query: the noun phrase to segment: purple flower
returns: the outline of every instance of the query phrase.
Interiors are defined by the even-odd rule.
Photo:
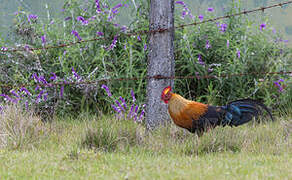
[[[99,36],[103,36],[105,34],[102,32],[98,31],[96,34]]]
[[[81,79],[81,78],[76,72],[72,66],[72,72],[74,76],[77,80]]]
[[[46,36],[44,35],[42,36],[41,37],[42,45],[45,46],[46,42]]]
[[[133,100],[133,104],[136,100],[135,95],[133,90],[131,90],[131,95]]]
[[[8,49],[8,48],[3,46],[3,48],[2,46],[0,50],[3,51],[7,51]]]
[[[40,80],[37,75],[38,74],[34,73],[32,75],[32,79],[33,79],[37,82],[41,81]]]
[[[138,112],[137,114],[139,106],[137,105],[136,104],[134,115],[135,115],[134,120],[135,123],[137,119],[137,116]]]
[[[73,18],[70,17],[67,17],[63,20],[67,21]]]
[[[77,21],[79,21],[83,24],[81,25],[88,25],[89,21],[84,18],[85,17],[79,16],[77,17]]]
[[[261,31],[266,28],[266,24],[264,23],[263,22],[260,26],[260,29]]]
[[[145,44],[144,47],[144,51],[148,50],[147,49],[147,44]]]
[[[144,113],[145,113],[144,109],[146,105],[147,104],[143,104],[141,113],[139,119],[139,120],[141,123],[144,117]]]
[[[39,103],[41,98],[42,98],[43,93],[44,95],[44,90],[42,90],[38,93],[40,94],[36,97],[36,103]]]
[[[35,21],[38,19],[38,16],[34,14],[30,14],[28,17],[28,22]]]
[[[131,108],[127,116],[127,118],[131,118],[132,116],[132,114],[135,104],[132,104]]]
[[[114,110],[118,113],[120,113],[122,111],[114,105],[113,104],[111,105]]]
[[[40,76],[39,78],[39,82],[42,82],[44,84],[48,84],[48,83],[44,77],[45,76]]]
[[[209,12],[213,12],[214,10],[214,8],[210,7],[207,9]]]
[[[45,93],[43,97],[44,97],[44,101],[47,101],[48,93]]]
[[[176,1],[175,4],[179,4],[183,6],[185,6],[185,3],[182,1]]]
[[[99,13],[101,13],[101,9],[100,5],[99,0],[95,0],[96,8],[97,8],[96,12]]]
[[[201,54],[199,54],[198,57],[198,63],[201,65],[205,65],[205,63],[203,62]]]
[[[19,99],[13,99],[8,96],[9,95],[4,94],[0,94],[0,96],[4,97],[6,101],[11,101],[9,102],[17,103]]]
[[[115,101],[116,103],[122,111],[126,111],[125,110],[122,106],[118,100]]]
[[[12,93],[15,97],[19,97],[18,93],[13,90],[11,90],[11,95]]]
[[[284,82],[284,80],[283,79],[279,79],[279,80],[274,82],[274,83],[277,87],[279,92],[283,92],[284,90],[284,85],[279,84],[282,82]]]
[[[107,50],[111,50],[116,46],[118,35],[115,35],[113,40],[111,44],[107,49]]]
[[[226,45],[227,47],[228,49],[230,44],[229,41],[228,39]]]
[[[20,92],[24,92],[28,95],[31,96],[32,94],[24,87],[23,86],[20,90]]]
[[[60,91],[60,98],[63,98],[64,94],[64,86],[61,86]]]
[[[124,108],[127,109],[127,105],[125,99],[124,98],[120,96],[119,98],[123,104]]]
[[[199,15],[198,17],[200,21],[203,21],[204,17],[203,15]]]
[[[113,14],[117,14],[118,13],[118,9],[123,6],[120,2],[119,4],[118,4],[112,8],[112,12]]]
[[[79,35],[77,31],[73,30],[72,30],[71,34],[78,38],[79,41],[83,40],[82,39]]]
[[[240,51],[241,50],[237,49],[237,57],[240,58]]]
[[[50,80],[54,81],[54,79],[55,81],[57,77],[55,73],[51,72],[52,77],[51,75]]]
[[[207,49],[211,48],[211,46],[209,40],[206,40],[206,43],[205,48]]]
[[[213,72],[214,69],[212,68],[208,68],[208,72]]]
[[[106,90],[104,91],[106,91],[108,96],[111,97],[112,95],[108,87],[109,86],[107,86],[104,84],[100,87]]]
[[[141,38],[139,34],[137,37],[138,41],[141,41]]]
[[[224,33],[225,32],[227,28],[227,24],[223,23],[224,24],[220,24],[220,31]]]

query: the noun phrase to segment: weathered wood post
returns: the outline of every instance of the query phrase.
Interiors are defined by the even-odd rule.
[[[149,34],[149,44],[148,65],[148,69],[147,75],[151,77],[152,76],[174,76],[174,54],[173,50],[174,46],[173,42],[174,38],[174,0],[151,0],[150,11],[150,28],[149,26],[150,31],[154,30],[163,29],[168,29],[167,31],[157,32]],[[156,127],[161,124],[165,123],[169,118],[167,110],[167,106],[161,100],[161,93],[164,88],[169,85],[173,86],[173,79],[155,79],[151,78],[153,79],[148,79],[147,88],[147,92],[146,121],[148,129],[152,129]]]

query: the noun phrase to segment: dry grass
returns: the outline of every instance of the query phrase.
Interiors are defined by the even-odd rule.
[[[6,105],[1,112],[0,121],[0,148],[20,149],[25,148],[31,148],[38,144],[44,136],[46,132],[46,129],[40,118],[34,115],[33,111],[24,111],[23,108],[18,105]]]

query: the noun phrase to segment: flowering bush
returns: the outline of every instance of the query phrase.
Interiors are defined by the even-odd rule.
[[[137,121],[142,120],[144,115],[144,106],[146,91],[146,81],[141,79],[134,81],[107,81],[108,79],[119,78],[142,77],[146,76],[147,64],[147,35],[128,36],[124,34],[131,31],[148,30],[148,6],[141,0],[137,9],[131,11],[130,1],[121,1],[114,4],[105,0],[85,1],[66,0],[63,9],[63,19],[50,19],[49,23],[42,22],[37,15],[22,11],[16,12],[15,34],[18,38],[17,47],[26,51],[0,53],[0,84],[14,85],[15,89],[0,87],[1,100],[17,102],[22,101],[25,106],[36,106],[41,111],[48,109],[57,110],[57,113],[76,113],[83,111],[98,113],[114,111],[121,116],[125,116]],[[269,21],[259,22],[247,19],[244,15],[215,22],[210,22],[182,29],[175,29],[175,45],[176,75],[182,76],[189,75],[196,75],[196,79],[175,80],[175,91],[189,98],[195,98],[203,102],[222,104],[229,100],[248,97],[265,100],[269,105],[285,105],[289,100],[287,90],[291,83],[289,75],[254,75],[253,72],[285,71],[289,70],[288,62],[291,57],[291,50],[286,47],[286,41],[281,38],[280,34],[276,33]],[[204,14],[193,14],[191,8],[183,1],[176,1],[176,23],[181,24],[187,21],[196,21],[200,22],[213,17],[218,10],[212,7],[207,8]],[[122,11],[132,13],[133,19],[129,26],[119,25],[117,18]],[[251,75],[226,78],[205,79],[200,76],[209,75],[232,74],[234,73],[251,73]],[[34,47],[42,47],[80,41],[86,41],[70,46],[30,51]],[[74,85],[70,84],[71,82],[101,80],[100,82]],[[240,9],[231,4],[229,14],[237,13]],[[1,49],[11,49],[4,45],[0,44]],[[50,86],[50,82],[59,83],[55,86]],[[18,84],[29,84],[30,86],[23,87]],[[131,103],[126,103],[126,99],[132,99]],[[99,39],[94,41],[87,41],[87,39]],[[134,100],[134,94],[139,94]],[[108,96],[105,95],[103,89],[107,92]]]

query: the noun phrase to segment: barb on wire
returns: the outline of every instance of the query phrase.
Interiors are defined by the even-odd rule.
[[[102,79],[90,81],[67,82],[59,82],[53,83],[39,84],[41,83],[33,84],[42,87],[48,87],[72,85],[83,85],[96,84],[100,82],[119,81],[131,81],[142,80],[155,79],[159,80],[164,79],[205,79],[224,78],[237,77],[241,76],[258,75],[265,75],[286,74],[292,74],[292,71],[286,71],[288,72],[281,71],[279,72],[261,72],[243,73],[231,74],[211,75],[206,75],[202,76],[198,75],[190,76],[164,76],[160,75],[152,76],[139,77],[125,78]],[[14,88],[20,88],[25,87],[33,85],[31,84],[30,84],[8,85],[0,84],[0,87],[13,89]]]
[[[210,22],[219,21],[217,20],[229,18],[241,15],[245,15],[251,13],[261,11],[265,11],[266,9],[270,9],[276,7],[281,7],[292,3],[292,0],[289,1],[280,3],[264,7],[260,7],[255,9],[250,10],[246,10],[233,14],[227,15],[205,20],[200,22],[194,22],[192,23],[179,25],[174,27],[174,29],[178,29],[183,28],[189,26],[193,26]],[[96,38],[71,42],[58,45],[47,46],[43,47],[36,48],[32,48],[24,49],[26,48],[18,49],[12,49],[4,48],[0,49],[0,52],[6,52],[25,51],[29,50],[32,51],[43,50],[55,48],[59,48],[66,47],[82,43],[91,42],[89,41],[107,40],[111,38],[107,37],[103,37],[101,38]],[[159,28],[161,29],[149,30],[134,31],[127,33],[123,35],[130,36],[142,35],[144,34],[157,33],[164,32],[169,30],[171,29],[163,28]]]

